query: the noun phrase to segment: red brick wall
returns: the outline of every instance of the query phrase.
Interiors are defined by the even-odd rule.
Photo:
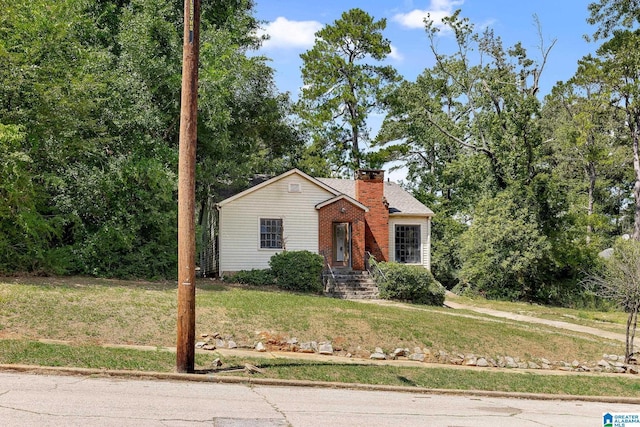
[[[346,200],[342,199],[319,209],[319,253],[325,255],[332,266],[339,266],[340,264],[335,262],[334,258],[333,243],[333,223],[351,223],[351,265],[353,270],[364,270],[365,218],[365,212],[360,208],[354,205]]]
[[[358,201],[368,207],[369,211],[365,215],[366,226],[365,229],[365,250],[371,253],[377,261],[388,261],[389,245],[389,218],[388,205],[384,197],[384,171],[380,170],[361,170],[356,172],[356,197]]]

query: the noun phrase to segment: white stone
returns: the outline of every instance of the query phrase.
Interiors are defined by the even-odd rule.
[[[489,364],[486,359],[481,357],[482,358],[477,359],[477,361],[476,366],[481,367],[488,367],[489,365]]]
[[[266,349],[263,343],[262,342],[258,342],[255,346],[255,350],[259,352],[266,352]]]
[[[319,348],[319,354],[324,355],[332,355],[333,353],[333,348],[331,343],[320,343]]]
[[[477,364],[477,359],[475,356],[471,355],[470,357],[465,358],[464,365],[469,366],[476,366]]]
[[[300,344],[299,351],[303,353],[314,353],[314,349],[312,347],[311,343],[307,342],[305,342]]]
[[[418,361],[423,362],[425,359],[425,355],[422,353],[414,353],[409,356],[410,361],[411,360],[414,361]]]

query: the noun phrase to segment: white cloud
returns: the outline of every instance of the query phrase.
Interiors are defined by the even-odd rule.
[[[436,26],[441,28],[441,22],[442,18],[449,16],[454,12],[456,8],[463,4],[464,0],[431,0],[429,7],[424,10],[420,9],[416,9],[404,14],[396,14],[392,19],[403,26],[412,29],[417,28],[424,29],[424,20],[428,14],[430,18],[436,25]]]
[[[401,61],[405,58],[404,57],[393,44],[389,47],[391,47],[391,51],[389,55],[388,54],[389,58],[393,59],[397,61]]]
[[[271,37],[263,43],[263,48],[267,49],[274,48],[307,48],[313,46],[315,39],[315,33],[322,28],[322,24],[316,21],[291,21],[283,17],[278,17],[275,21],[268,23],[265,28],[258,31],[258,35],[268,34]]]

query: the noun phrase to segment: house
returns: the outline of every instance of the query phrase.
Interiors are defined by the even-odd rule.
[[[369,253],[379,261],[394,261],[430,267],[430,228],[433,212],[396,183],[385,181],[383,170],[361,170],[356,173],[355,180],[311,177],[296,168],[219,202],[216,206],[218,213],[218,249],[219,257],[218,274],[222,276],[242,270],[268,268],[269,259],[275,254],[284,250],[308,250],[323,255],[330,267],[361,271],[365,269],[365,260]]]

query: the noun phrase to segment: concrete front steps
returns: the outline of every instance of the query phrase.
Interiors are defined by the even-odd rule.
[[[350,271],[334,270],[333,273],[329,272],[325,272],[323,277],[325,285],[324,290],[325,295],[336,298],[347,299],[377,299],[379,295],[379,291],[373,279],[367,271]]]

